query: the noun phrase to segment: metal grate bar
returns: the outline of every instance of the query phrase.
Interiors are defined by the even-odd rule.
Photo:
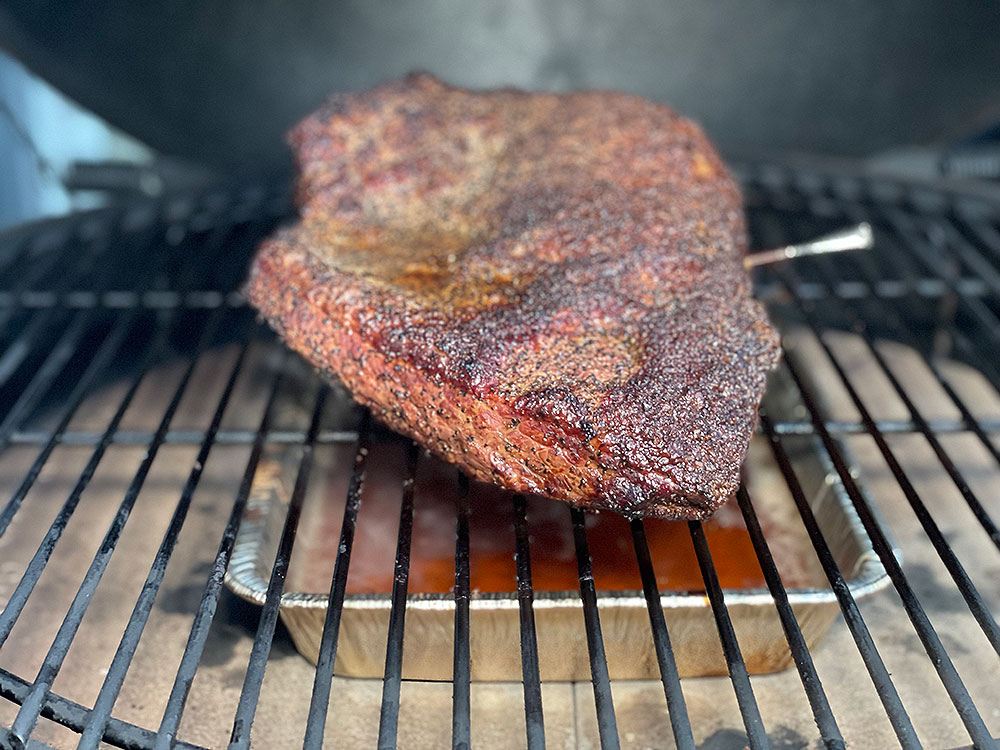
[[[968,407],[955,391],[936,364],[931,367],[937,379],[942,388],[960,411],[962,415],[965,427],[973,432],[987,451],[991,454],[996,462],[1000,465],[1000,450],[987,434],[988,431],[995,431],[990,420],[977,419],[971,412]],[[992,523],[994,532],[991,536],[996,544],[1000,545],[1000,534],[996,530],[996,525]],[[931,423],[927,422],[928,428],[937,434],[949,432],[944,430],[937,430]],[[982,512],[985,514],[985,508]]]
[[[982,433],[988,428],[983,425],[987,421],[974,418],[965,405],[960,403],[948,382],[942,378],[942,383],[951,398],[955,400],[968,424],[969,428],[973,430],[993,456],[996,461],[1000,464],[1000,449]],[[967,219],[965,223],[995,255],[1000,247],[1000,232],[988,225]],[[977,351],[972,353],[978,365],[984,364],[984,359]],[[1000,382],[1000,376],[990,362],[994,382]]]
[[[201,429],[175,429],[169,431],[163,440],[165,445],[176,445],[199,446],[206,433]],[[223,429],[216,435],[216,443],[222,445],[252,445],[256,438],[256,431],[252,429]],[[357,443],[358,433],[354,430],[337,430],[323,429],[317,436],[316,445],[349,444]],[[104,432],[93,430],[69,430],[61,434],[60,442],[69,445],[93,445],[101,441]],[[111,437],[112,443],[124,445],[143,445],[151,439],[153,433],[149,431],[125,429],[116,431]],[[272,445],[301,445],[305,439],[305,430],[276,429],[271,432],[268,443]],[[49,438],[49,432],[17,431],[11,437],[11,445],[44,445]],[[813,426],[805,425],[797,428],[811,434]],[[965,429],[956,424],[954,432]],[[835,428],[832,434],[840,434]]]
[[[958,351],[962,352],[980,371],[983,376],[996,388],[1000,388],[1000,371],[992,360],[985,360],[979,355],[978,348],[981,347],[989,351],[992,350],[992,345],[985,342],[981,339],[978,343],[973,341],[968,334],[973,332],[952,328],[950,332],[953,343]],[[981,421],[985,427],[992,424],[992,420],[985,419]]]
[[[746,488],[741,485],[737,493],[737,500],[768,587],[774,601],[788,643],[815,718],[824,746],[830,750],[843,750],[845,744],[808,648],[788,598],[787,592],[778,571]]]
[[[51,321],[56,318],[56,313],[65,311],[53,309],[44,314],[33,317],[27,325],[7,347],[0,356],[0,387],[4,386],[32,352],[32,347],[40,341],[48,342],[49,336],[42,335],[48,328]],[[10,432],[0,425],[0,437]],[[88,316],[76,315],[75,320],[87,320]]]
[[[406,602],[410,562],[410,549],[413,520],[413,501],[416,469],[419,449],[415,443],[411,443],[407,453],[407,470],[404,482],[399,524],[389,623],[377,745],[380,750],[388,750],[396,746],[402,671]]]
[[[970,414],[966,417],[963,413],[963,420],[947,419],[925,420],[927,427],[936,434],[951,434],[967,432],[971,428],[976,428],[982,439],[992,445],[986,432],[1000,433],[1000,419],[984,419],[978,420]],[[882,433],[895,434],[917,432],[921,427],[912,420],[880,420],[873,423]],[[775,432],[784,435],[814,435],[815,431],[811,422],[781,421],[774,424]],[[828,432],[834,435],[864,434],[867,429],[865,425],[835,420],[824,420],[824,424]],[[961,408],[965,405],[959,399],[955,404]]]
[[[1000,294],[1000,273],[995,264],[988,259],[949,221],[938,225],[940,230],[943,230],[945,240],[950,248],[954,250],[965,264],[976,275],[983,279],[995,294]]]
[[[869,536],[876,551],[900,596],[905,609],[971,738],[980,748],[997,748],[993,740],[951,660],[908,582],[884,534],[853,480],[848,467],[835,441],[823,428],[818,408],[812,396],[806,389],[801,375],[790,359],[786,365],[798,388],[804,404],[817,421],[819,436]]]
[[[45,446],[29,471],[19,488],[0,514],[0,537],[5,532],[23,499],[55,447],[55,441],[65,438],[65,429],[86,392],[86,387],[101,370],[92,361],[69,396],[57,423],[57,427],[45,437]],[[37,400],[46,392],[59,371],[72,355],[72,351],[56,353],[60,346],[56,343],[56,347],[0,426],[0,451],[8,445],[10,436],[6,431],[8,421],[12,428],[17,425],[18,420],[29,415],[35,405],[25,406],[21,417],[14,416],[23,401]],[[79,263],[74,273],[67,274],[65,281],[60,283],[60,287],[69,285],[76,278],[85,275],[96,263],[99,256],[106,253],[111,241],[110,234],[104,234],[104,242],[92,245],[93,250]],[[94,453],[98,462],[103,454],[110,436],[117,432],[117,425],[123,415],[123,410],[114,421],[115,431],[95,432],[95,445],[104,446]],[[166,261],[161,257],[159,262],[150,265],[142,280],[145,285],[151,284]],[[114,265],[107,258],[99,277],[106,280]],[[84,321],[94,316],[93,311],[77,316],[77,322],[82,326]],[[119,316],[118,325],[123,326],[122,320],[131,322],[135,314]],[[165,333],[154,347],[155,351],[167,342]],[[169,329],[169,319],[160,319],[161,328]],[[142,444],[150,444],[155,438],[151,432]],[[144,372],[152,363],[148,358],[139,372]],[[102,351],[94,356],[94,360],[109,356]],[[38,397],[30,398],[28,392],[37,389]],[[65,333],[63,340],[69,340],[72,328]],[[44,372],[52,360],[52,373]],[[128,401],[134,396],[135,390],[131,389]],[[118,329],[123,335],[128,326]],[[133,384],[136,389],[139,383],[138,378]],[[5,633],[0,639],[0,645],[6,637]],[[83,333],[82,329],[79,333],[82,340]],[[188,277],[194,272],[188,271]],[[91,468],[96,468],[96,461]]]
[[[542,750],[545,746],[543,709],[539,673],[539,658],[533,609],[533,591],[530,558],[530,542],[526,514],[526,501],[523,495],[517,494],[514,499],[515,559],[519,608],[522,673],[527,741],[528,750]]]
[[[40,335],[55,317],[58,310],[51,309],[35,316],[0,356],[0,385],[4,384],[30,354],[32,348],[40,341],[46,341],[49,337]],[[68,289],[78,280],[86,277],[96,265],[98,259],[107,248],[108,236],[101,245],[92,245],[89,250],[79,254],[76,258],[68,257],[64,261],[69,271],[61,276],[55,289],[60,293]],[[48,367],[50,359],[55,367],[52,377],[59,371],[59,357],[64,356],[67,361],[73,350],[66,350],[67,343],[73,339],[68,331],[53,348],[43,368]],[[15,422],[19,406],[14,406],[0,425],[0,449],[6,446],[10,431],[8,425]],[[80,328],[90,319],[93,313],[74,316],[74,325]],[[0,331],[17,307],[4,310],[0,315]],[[44,383],[45,379],[40,371],[21,397],[27,401],[27,394],[34,382]],[[110,264],[106,264],[99,275],[101,279],[107,279],[111,271]],[[67,243],[64,253],[53,254],[59,256],[68,253],[72,243]],[[51,381],[39,390],[39,397]]]
[[[983,244],[997,260],[1000,260],[1000,230],[988,222],[985,217],[980,216],[976,216],[966,209],[966,210],[958,212],[966,225],[975,232]]]
[[[202,654],[217,607],[225,572],[228,567],[235,541],[272,421],[279,391],[286,371],[284,365],[291,356],[286,352],[273,379],[256,435],[239,488],[197,610],[155,740],[154,750],[171,750],[174,744],[186,701]]]
[[[913,750],[922,747],[899,696],[854,598],[825,539],[793,468],[790,459],[765,410],[761,408],[759,415],[760,424],[770,444],[777,463],[795,502],[797,509],[833,591],[838,600],[846,622],[901,746],[906,750]]]
[[[921,236],[915,221],[900,210],[886,207],[879,209],[879,214],[884,217],[896,231],[907,239],[903,246],[909,256],[915,259],[932,273],[940,277],[951,292],[957,295],[980,324],[984,333],[988,335],[996,345],[1000,342],[1000,319],[981,299],[967,294],[954,283],[953,274],[941,273],[942,254],[935,249],[926,247],[927,238]]]
[[[586,533],[584,512],[577,508],[570,508],[572,522],[581,599],[582,603],[599,732],[602,750],[615,749],[620,747],[609,674],[600,624],[596,590],[593,577],[592,565]]]
[[[4,292],[18,299],[23,293],[58,267],[69,267],[73,262],[72,251],[75,249],[71,243],[65,243],[58,253],[51,253],[48,257],[46,262],[40,260],[29,265],[23,274],[19,275],[16,282],[11,289]],[[0,329],[3,329],[23,306],[14,304],[0,309]]]
[[[868,283],[868,288],[879,303],[880,319],[888,320],[895,334],[919,353],[939,384],[962,415],[964,431],[971,430],[996,460],[1000,463],[1000,451],[986,433],[986,429],[972,414],[968,407],[952,387],[934,359],[918,341],[912,329],[904,322],[895,309],[875,292],[875,275],[868,258],[859,258],[860,265]],[[907,393],[899,385],[894,375],[886,366],[866,334],[866,341],[910,413],[915,426],[925,437],[972,511],[996,546],[1000,547],[1000,530],[962,476],[935,436],[940,430],[923,417]],[[985,361],[979,353],[970,347],[968,351],[978,368],[986,374],[992,371],[995,384],[1000,384],[1000,380],[990,363]],[[832,283],[832,275],[828,263],[820,263],[828,284]],[[853,218],[869,215],[849,206],[846,213]],[[853,321],[864,327],[864,321],[848,306]],[[911,242],[920,242],[919,238],[906,231]],[[955,231],[949,224],[948,229]]]
[[[244,335],[242,344],[212,418],[204,439],[182,491],[169,525],[156,554],[94,705],[78,746],[79,750],[96,749],[103,737],[105,728],[146,624],[189,509],[193,497],[214,444],[214,437],[218,430],[246,358],[250,339]]]
[[[371,444],[369,411],[364,410],[358,430],[359,438],[347,494],[338,548],[318,655],[303,746],[305,750],[318,750],[322,748],[337,650],[341,620],[358,513],[360,508],[368,455]]]
[[[650,619],[651,630],[673,734],[678,750],[694,750],[695,746],[690,722],[665,619],[642,519],[633,519],[630,523],[644,594]]]
[[[975,428],[990,440],[988,433],[1000,434],[1000,419],[981,419],[971,424],[964,419],[927,420],[927,425],[935,434],[950,434],[963,433]],[[168,431],[164,439],[164,445],[178,445],[199,446],[204,437],[204,429],[177,429]],[[95,430],[68,430],[60,434],[60,443],[68,445],[94,445],[102,440],[103,432]],[[247,429],[220,429],[215,441],[221,445],[251,445],[255,439],[256,431]],[[357,431],[322,429],[317,437],[316,445],[349,444],[357,443],[358,435]],[[51,432],[18,429],[9,437],[9,445],[45,445],[50,438]],[[129,445],[141,445],[149,442],[153,433],[149,431],[127,429],[117,431],[112,437],[112,444]],[[834,436],[866,434],[868,430],[864,424],[834,420],[824,420],[828,432]],[[273,445],[301,445],[305,438],[305,430],[277,429],[270,434],[269,443]],[[888,434],[905,434],[919,431],[918,427],[912,420],[886,420],[875,422],[876,429]],[[774,426],[776,433],[783,435],[815,435],[815,428],[811,422],[779,421]]]
[[[259,701],[260,692],[279,614],[281,596],[290,559],[312,466],[315,440],[330,389],[323,384],[319,389],[316,397],[306,441],[303,446],[297,474],[274,562],[272,568],[264,605],[261,612],[232,728],[229,745],[230,750],[244,750],[250,747],[251,728]]]
[[[453,750],[468,750],[471,746],[471,700],[470,687],[471,675],[470,652],[470,541],[469,523],[471,511],[469,500],[469,481],[465,474],[459,472],[458,477],[454,596],[455,600],[452,741]]]
[[[805,316],[826,356],[836,371],[868,430],[924,530],[993,648],[1000,654],[1000,629],[978,591],[945,538],[883,436],[878,430],[871,416],[842,365],[824,339],[810,304],[800,302],[799,308]],[[921,415],[873,342],[863,322],[852,309],[848,314],[853,330],[863,338],[870,352],[914,419],[924,425],[921,432],[936,454],[949,475],[965,496],[971,496],[975,503],[979,502],[927,426]],[[794,295],[793,284],[788,284],[789,291]]]
[[[886,363],[867,332],[867,326],[851,305],[839,306],[846,310],[871,351],[877,362],[910,412],[912,431],[919,432],[924,436],[975,516],[996,546],[1000,547],[1000,530],[962,476],[935,436],[944,431],[941,424],[931,422],[924,418]],[[917,341],[915,335],[877,290],[877,279],[870,256],[862,255],[857,258],[867,281],[859,284],[865,292],[864,299],[873,297],[880,302],[879,320],[888,320],[897,336],[919,353],[940,384],[964,418],[955,424],[960,432],[973,431],[996,460],[1000,461],[1000,452],[986,433],[983,424],[972,415],[969,409],[947,381],[932,357]],[[786,274],[795,276],[794,271],[783,272],[779,269],[773,271],[781,278],[781,287],[792,293],[800,310],[805,304],[814,309],[810,302],[799,293],[802,282],[798,277],[791,282]],[[845,216],[852,221],[876,221],[875,217],[861,207],[849,204],[844,210]],[[831,272],[829,259],[817,258],[815,262],[824,274],[826,285],[832,289],[835,281]],[[869,417],[866,423],[855,425],[863,431],[870,433],[873,428],[881,433],[890,432],[883,422],[877,422]],[[991,364],[985,361],[971,346],[967,350],[982,372],[993,372]],[[904,227],[897,227],[898,231],[907,234],[910,243],[921,241]],[[994,375],[994,381],[1000,388],[1000,376]],[[813,323],[814,331],[820,327]],[[843,382],[848,382],[842,373]]]
[[[4,534],[26,495],[33,485],[50,456],[65,434],[68,425],[98,375],[103,374],[117,352],[127,334],[135,321],[136,315],[120,316],[112,329],[99,346],[93,357],[59,411],[55,427],[47,433],[41,450],[12,496],[0,513],[0,537]]]
[[[949,286],[939,278],[913,277],[909,279],[884,279],[877,282],[876,289],[879,296],[888,299],[897,299],[913,295],[922,298],[926,301],[937,300],[950,294]],[[856,283],[849,281],[839,281],[832,287],[828,288],[824,285],[805,280],[799,291],[803,298],[819,301],[841,300],[850,301],[864,298],[865,293]],[[977,298],[988,296],[990,292],[986,283],[979,279],[967,277],[961,277],[954,280],[954,286],[968,297]],[[755,288],[755,297],[766,303],[781,303],[781,292],[778,286],[765,281]],[[33,298],[23,301],[24,306],[45,306],[44,301]]]
[[[20,422],[32,412],[63,368],[80,346],[88,325],[91,321],[92,314],[81,314],[75,316],[53,347],[42,365],[32,377],[29,383],[20,394],[0,423],[0,451],[8,445],[10,437]],[[25,350],[24,357],[28,356]]]
[[[176,389],[151,443],[100,546],[91,563],[35,679],[30,692],[17,714],[11,728],[11,738],[14,743],[26,743],[37,722],[45,697],[60,669],[93,595],[104,573],[162,442],[162,438],[175,414],[200,355],[214,334],[220,318],[215,314],[202,332],[196,353],[191,359]]]
[[[0,291],[0,310],[15,311],[19,309],[34,310],[47,310],[58,309],[67,310],[101,308],[110,310],[143,309],[153,310],[180,307],[191,309],[213,309],[219,307],[244,308],[249,306],[242,294],[235,291],[225,293],[210,289],[194,289],[190,291],[159,290],[106,289],[98,292],[79,288],[71,288],[63,292],[47,291],[25,291],[18,294]]]
[[[963,224],[969,228],[979,240],[983,246],[987,248],[996,261],[1000,262],[1000,231],[981,217],[977,217],[970,215],[967,211],[960,214]]]
[[[82,732],[91,709],[51,692],[47,695],[40,715],[56,722],[76,732]],[[152,731],[112,717],[108,723],[105,736],[109,743],[127,750],[147,750],[151,745],[153,737]],[[0,697],[18,704],[23,702],[30,690],[30,684],[0,667]],[[171,750],[207,750],[200,746],[178,741]],[[8,730],[0,728],[0,739],[9,737]],[[41,750],[48,750],[48,748],[34,743],[29,747]]]
[[[918,248],[913,248],[911,252],[920,255],[923,263],[935,268],[932,253],[927,252],[925,245],[929,243],[935,248],[947,248],[949,257],[953,264],[948,273],[940,275],[950,281],[963,273],[962,264],[974,276],[981,279],[995,295],[1000,294],[1000,272],[993,261],[960,232],[953,220],[929,223],[923,221],[918,217],[906,217],[901,221],[914,230],[917,226],[924,225],[922,230],[917,230],[923,240]],[[893,222],[899,224],[898,209],[889,209],[893,216]],[[940,266],[936,267],[940,274]]]
[[[106,432],[107,438],[96,446],[72,490],[40,543],[0,616],[0,648],[4,644],[21,612],[82,496],[110,444],[110,435],[120,422],[131,403],[146,373],[153,364],[167,340],[169,328],[164,326],[159,329],[155,340],[143,355],[142,364],[111,419]]]
[[[921,417],[919,425],[915,425],[924,436],[963,497],[968,506],[996,547],[1000,548],[1000,529],[947,454],[935,436],[944,432],[936,429],[935,425]],[[988,423],[976,419],[945,377],[931,357],[925,355],[925,360],[939,384],[963,415],[963,432],[972,431],[995,460],[1000,464],[1000,451],[985,431],[989,429]],[[906,328],[900,328],[896,322],[893,327],[901,339],[906,339]],[[892,315],[884,315],[890,322],[894,323]],[[879,429],[876,422],[874,428]],[[904,403],[910,400],[906,398]]]
[[[1000,320],[982,300],[969,297],[963,294],[959,294],[959,298],[965,305],[979,325],[979,331],[990,340],[993,347],[1000,345]]]
[[[977,437],[985,449],[993,456],[994,460],[1000,463],[1000,451],[988,436],[987,432],[995,432],[995,420],[978,418],[974,416],[968,406],[955,390],[934,359],[925,353],[924,357],[939,384],[962,415],[963,431],[972,431]],[[903,326],[898,316],[893,312],[888,318],[899,335],[905,336],[908,329]],[[942,430],[931,420],[923,419],[922,424],[933,433],[937,434],[950,432],[947,430]]]
[[[10,267],[21,260],[25,261],[25,268],[15,276],[16,280],[4,293],[16,298],[30,293],[39,282],[55,274],[60,269],[76,269],[77,273],[60,274],[53,288],[63,291],[67,290],[86,272],[93,267],[94,260],[93,255],[98,254],[107,248],[110,238],[109,233],[102,236],[98,233],[91,243],[91,252],[79,253],[79,242],[69,239],[60,243],[57,250],[53,252],[40,251],[38,239],[35,239],[35,247],[29,247],[31,240],[26,241],[20,253],[20,258],[5,262],[5,267]],[[23,309],[22,305],[14,304],[0,309],[0,328],[4,327],[15,315]],[[96,243],[99,238],[104,240],[100,249]]]
[[[1000,528],[968,485],[931,431],[930,427],[918,412],[916,407],[904,390],[899,387],[892,373],[887,373],[891,381],[935,453],[968,505],[995,545],[1000,549]],[[939,370],[929,357],[924,357],[933,373],[960,410],[971,419],[972,425],[976,422],[969,411],[940,374]],[[897,217],[892,220],[898,231],[907,235],[910,240],[907,246],[922,246],[920,239],[905,222],[900,222]],[[977,432],[980,438],[996,459],[1000,462],[1000,453],[988,437]],[[980,366],[985,375],[992,367]],[[1000,386],[994,378],[994,387]],[[929,261],[920,255],[924,263]],[[881,366],[881,357],[876,353]],[[915,347],[919,352],[921,347]],[[976,359],[981,359],[977,354]]]
[[[723,592],[716,573],[702,525],[697,521],[690,521],[688,526],[719,633],[728,667],[747,734],[751,750],[766,750],[770,745],[756,701],[749,677],[725,602]]]
[[[198,294],[197,288],[203,281],[207,268],[211,273],[224,266],[223,259],[230,245],[239,241],[240,236],[248,231],[246,226],[235,226],[227,221],[213,227],[203,236],[188,236],[185,242],[176,248],[177,257],[185,259],[185,247],[193,246],[206,260],[202,264],[182,262],[176,279],[169,279],[161,288],[137,290],[144,296],[163,294],[170,295],[174,289],[183,295]]]

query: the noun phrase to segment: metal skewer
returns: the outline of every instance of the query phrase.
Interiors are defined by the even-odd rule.
[[[764,251],[746,256],[744,262],[745,268],[752,268],[798,257],[872,248],[874,243],[874,237],[871,225],[866,222],[850,228],[838,231],[807,242]]]

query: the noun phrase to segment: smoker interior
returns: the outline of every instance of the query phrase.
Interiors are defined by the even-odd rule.
[[[849,166],[740,164],[754,248],[775,246],[863,220],[873,223],[878,244],[872,253],[813,259],[757,270],[758,294],[787,338],[783,375],[795,392],[798,418],[772,418],[766,399],[758,429],[778,466],[842,614],[823,643],[807,649],[766,539],[757,527],[753,492],[736,497],[795,665],[781,674],[749,677],[707,540],[698,522],[688,528],[730,676],[679,680],[641,522],[632,522],[628,544],[649,609],[649,628],[661,681],[611,681],[605,660],[598,592],[582,513],[566,510],[565,525],[575,544],[583,609],[578,635],[588,646],[592,681],[574,684],[540,681],[532,602],[530,521],[519,498],[503,508],[515,530],[511,587],[520,604],[521,684],[470,683],[469,518],[460,499],[455,511],[454,679],[438,683],[404,679],[407,585],[413,511],[412,482],[400,483],[398,538],[381,540],[396,551],[383,680],[348,680],[333,674],[337,632],[351,558],[366,539],[355,535],[371,421],[282,347],[237,293],[254,244],[290,212],[282,189],[234,187],[50,221],[7,233],[0,243],[0,480],[5,491],[0,516],[0,738],[4,745],[125,748],[338,746],[481,747],[815,747],[995,747],[1000,728],[999,596],[1000,376],[994,353],[1000,338],[1000,193],[868,178]],[[296,655],[278,619],[281,594],[318,454],[337,448],[361,456],[343,485],[348,498],[318,668]],[[870,600],[855,600],[807,503],[787,452],[805,437],[822,447],[893,585]],[[242,603],[221,585],[257,468],[272,449],[298,449],[296,477],[262,608]],[[305,399],[310,407],[293,420],[281,404]]]

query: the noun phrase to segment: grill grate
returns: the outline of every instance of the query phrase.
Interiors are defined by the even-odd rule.
[[[287,196],[279,191],[232,189],[168,202],[99,211],[24,228],[0,237],[0,451],[31,453],[27,469],[14,480],[0,515],[0,538],[13,530],[60,445],[89,449],[87,461],[27,563],[16,570],[0,619],[0,650],[7,643],[109,450],[138,445],[144,453],[66,611],[31,610],[58,626],[35,675],[0,668],[0,692],[15,713],[0,737],[7,747],[24,747],[44,720],[69,728],[82,749],[105,743],[128,748],[198,748],[182,739],[182,719],[223,597],[223,580],[262,456],[274,445],[300,446],[294,487],[231,719],[230,748],[248,748],[279,623],[279,605],[318,448],[330,444],[356,447],[316,671],[304,723],[304,747],[321,748],[339,709],[331,685],[372,429],[364,414],[356,427],[330,424],[331,389],[317,386],[308,425],[282,424],[279,403],[292,360],[235,293],[254,244],[288,212]],[[784,364],[805,409],[802,420],[775,419],[763,408],[759,422],[895,738],[903,748],[965,745],[995,749],[1000,717],[1000,695],[966,687],[970,667],[996,672],[1000,649],[995,578],[1000,538],[996,485],[970,475],[947,440],[970,435],[993,461],[987,480],[1000,474],[999,419],[970,404],[943,366],[944,357],[967,363],[1000,391],[1000,373],[992,355],[1000,341],[1000,194],[872,180],[845,167],[747,164],[740,167],[755,246],[777,245],[862,219],[876,226],[877,250],[869,255],[808,259],[760,271],[759,292],[780,325],[810,331],[857,418],[829,414],[798,357],[787,357]],[[137,726],[112,715],[135,658],[212,452],[224,446],[245,448],[246,463],[208,575],[196,582],[198,602],[185,612],[188,634],[158,725]],[[912,716],[915,687],[899,679],[875,632],[877,623],[856,601],[813,512],[789,455],[787,441],[813,435],[823,447],[892,582],[902,609],[952,706],[941,701],[930,718]],[[99,690],[84,705],[62,696],[58,675],[161,451],[186,445],[194,457],[186,480],[176,488],[173,510]],[[870,440],[949,577],[948,616],[974,619],[993,652],[974,648],[971,657],[931,621],[924,584],[909,577],[887,534],[892,531],[862,491],[845,440]],[[837,705],[823,684],[746,487],[736,496],[823,747],[845,747],[845,727],[858,707]],[[418,451],[410,447],[402,492],[377,744],[394,748],[402,726],[403,652]],[[745,732],[733,746],[767,747],[781,744],[758,700],[763,682],[749,676],[703,526],[692,522],[689,529]],[[453,747],[469,748],[475,735],[470,659],[470,484],[460,477],[455,521],[453,686],[450,724]],[[643,522],[632,521],[632,541],[667,709],[662,718],[678,748],[695,748],[707,731],[693,719],[672,649]],[[524,736],[530,748],[543,747],[553,716],[543,710],[526,499],[517,496],[512,508],[522,671]],[[605,650],[584,513],[569,511],[592,679],[597,739],[605,749],[633,744],[621,730]],[[919,436],[988,538],[992,560],[975,559],[953,543],[954,522],[934,519],[927,496],[893,440]],[[205,429],[181,429],[173,424],[207,350],[233,345],[235,354]],[[906,415],[883,419],[863,395],[851,363],[824,334],[830,330],[851,331]],[[257,427],[227,426],[225,419],[256,346],[280,358],[261,388],[267,394]],[[932,415],[879,343],[889,339],[915,351],[958,418]],[[163,407],[154,429],[127,426],[128,413],[154,408],[144,387],[155,368],[182,361],[176,385],[154,401]],[[74,428],[74,419],[93,392],[124,382],[116,408],[101,429]],[[927,721],[946,723],[953,710],[966,736],[929,736]],[[981,591],[972,580],[992,568],[995,577]]]

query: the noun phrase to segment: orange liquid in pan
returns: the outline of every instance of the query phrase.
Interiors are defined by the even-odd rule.
[[[637,590],[642,587],[629,524],[619,516],[603,513],[587,518],[588,539],[596,588],[600,590]],[[646,533],[659,589],[663,591],[704,590],[704,585],[686,522],[646,522]],[[536,591],[574,591],[578,589],[577,564],[568,513],[562,509],[559,529],[548,523],[539,532],[537,524],[531,524],[531,551],[532,583]],[[726,527],[711,520],[705,528],[713,554],[713,561],[723,587],[732,589],[763,588],[765,583],[755,557],[748,534],[744,528]],[[509,536],[510,547],[500,551],[486,549],[474,531],[470,555],[470,578],[472,590],[480,592],[510,592],[515,582],[515,566],[511,551],[514,547],[514,535],[494,526],[488,533],[497,541]],[[410,592],[449,593],[454,580],[454,556],[428,556],[412,560],[410,576]],[[359,581],[348,587],[349,591],[373,590],[379,587]]]
[[[403,443],[387,443],[371,451],[361,509],[359,513],[347,587],[348,594],[388,594],[391,590],[405,459]],[[455,468],[422,456],[417,473],[408,592],[449,594],[454,584],[457,485]],[[513,494],[485,484],[473,483],[470,493],[470,579],[472,591],[483,593],[516,591]],[[527,510],[533,587],[537,591],[578,591],[577,565],[569,508],[563,503],[529,496]],[[307,503],[286,590],[327,593],[338,545],[345,484],[337,480],[320,503]],[[613,513],[587,514],[586,525],[596,587],[602,590],[641,590],[641,582],[630,527],[625,519]],[[722,587],[730,589],[764,588],[765,582],[739,509],[731,501],[703,525]],[[644,526],[660,591],[704,590],[704,585],[686,522],[647,521]],[[350,463],[331,468],[329,475],[343,477]]]

